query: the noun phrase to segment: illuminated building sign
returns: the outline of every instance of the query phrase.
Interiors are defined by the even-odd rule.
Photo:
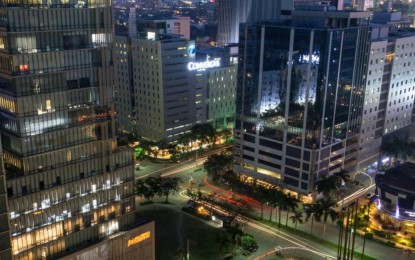
[[[128,247],[129,247],[136,244],[141,242],[149,238],[150,238],[150,231],[146,231],[148,232],[143,233],[128,240]]]
[[[319,64],[320,57],[319,52],[314,52],[310,55],[306,54],[305,56],[304,54],[299,56],[299,62],[304,64],[311,63],[316,65]]]
[[[206,69],[220,67],[221,63],[221,58],[216,58],[212,60],[210,60],[210,56],[208,55],[206,59],[206,61],[200,62],[192,62],[188,63],[188,70],[192,71],[196,70],[197,71],[202,71]]]

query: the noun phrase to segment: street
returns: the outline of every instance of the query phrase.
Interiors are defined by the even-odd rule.
[[[310,252],[318,253],[311,259],[322,259],[321,255],[325,255],[325,257],[335,257],[337,252],[324,246],[298,236],[260,224],[254,221],[250,221],[246,230],[256,238],[260,245],[260,249],[251,257],[258,257],[272,251],[277,245],[287,249],[287,252],[297,253],[301,254],[300,251],[307,252],[307,257],[310,257]],[[206,156],[200,158],[196,161],[194,160],[171,166],[164,166],[152,172],[146,172],[147,166],[141,166],[142,170],[135,173],[138,178],[142,178],[146,176],[162,174],[162,176],[169,176],[173,175],[179,177],[183,180],[182,189],[184,190],[188,187],[190,178],[194,183],[194,187],[199,187],[202,192],[213,193],[228,197],[237,196],[241,196],[234,193],[231,188],[223,188],[212,184],[207,181],[206,174],[203,170],[203,163],[206,159]],[[385,259],[385,254],[391,259],[411,259],[411,255],[405,254],[403,250],[391,248],[370,240],[366,240],[365,250],[365,254],[378,259]],[[372,192],[374,188],[372,177],[366,174],[363,174],[357,177],[365,187],[358,188],[354,193],[343,198],[343,206],[353,201],[357,198],[362,199],[366,199],[366,194]],[[325,235],[324,239],[337,244],[338,238],[338,228],[335,223],[327,222]],[[177,194],[170,198],[176,203],[178,208],[184,205],[187,199]],[[323,234],[323,223],[314,222],[313,229],[313,235]],[[297,229],[309,233],[311,229],[310,221],[302,224],[298,224]],[[363,238],[356,236],[355,252],[362,252]],[[260,206],[254,201],[249,201],[253,207],[256,214],[260,215]],[[264,218],[268,218],[271,208],[264,206]],[[286,212],[282,211],[283,220],[281,224],[285,225]],[[276,210],[274,207],[273,221],[276,221]],[[287,226],[294,227],[290,220]]]

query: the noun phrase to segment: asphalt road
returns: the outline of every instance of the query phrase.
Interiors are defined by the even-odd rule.
[[[303,238],[267,227],[263,227],[250,221],[249,230],[261,244],[260,250],[253,256],[256,257],[271,252],[277,246],[287,247],[287,253],[291,249],[293,253],[306,252],[307,258],[314,254],[309,250],[313,250],[321,254],[323,252],[328,255],[335,256],[336,252],[317,244]],[[186,189],[190,179],[197,185],[201,187],[202,191],[215,193],[231,197],[234,193],[229,189],[224,189],[206,184],[204,179],[206,173],[200,170],[207,156],[201,157],[196,161],[194,160],[175,165],[163,166],[158,165],[159,169],[147,172],[145,170],[148,166],[143,166],[143,171],[136,172],[137,179],[152,175],[162,174],[162,176],[169,176],[174,175],[182,178],[183,181],[182,188]],[[402,250],[390,248],[373,241],[367,240],[364,253],[378,259],[415,259],[415,255],[408,255]],[[343,198],[339,203],[346,205],[358,198],[363,201],[366,197],[367,193],[373,192],[374,184],[371,176],[363,174],[357,177],[361,183],[367,186],[358,188],[356,192]],[[326,226],[325,239],[336,243],[338,240],[338,227],[329,221]],[[313,226],[313,235],[323,236],[323,224],[315,222]],[[298,224],[297,229],[310,233],[311,228],[310,221],[303,224]],[[363,239],[356,235],[355,251],[362,252]],[[186,198],[180,198],[177,193],[176,196],[172,196],[173,200],[185,202]],[[270,209],[265,208],[264,218],[268,217]],[[317,255],[311,259],[323,259],[324,257]],[[282,212],[283,220],[285,226],[285,212]],[[257,204],[254,208],[257,212],[260,210]],[[275,210],[274,208],[273,218],[275,222]],[[289,220],[288,226],[294,226]]]

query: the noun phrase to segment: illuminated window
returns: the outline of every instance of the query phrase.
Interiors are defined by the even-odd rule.
[[[41,203],[41,208],[43,209],[51,207],[50,206],[50,199],[45,199],[47,200],[43,200]]]
[[[83,205],[81,209],[82,211],[82,213],[89,212],[90,210],[90,204],[89,203],[84,205]]]

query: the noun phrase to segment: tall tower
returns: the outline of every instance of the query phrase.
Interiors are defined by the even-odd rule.
[[[30,1],[2,1],[0,9],[0,102],[0,126],[6,181],[10,229],[8,243],[4,233],[0,233],[2,249],[0,259],[39,259],[60,257],[103,239],[134,222],[133,159],[130,149],[118,149],[114,129],[114,113],[112,101],[113,75],[113,63],[110,48],[112,44],[112,16],[111,1]]]
[[[291,10],[293,1],[271,0],[219,0],[219,11],[218,34],[217,38],[218,46],[221,47],[231,43],[238,43],[239,39],[239,27],[240,23],[246,23],[244,22],[253,23],[265,20],[276,19],[280,17],[281,11],[282,9]]]
[[[369,12],[354,12],[314,11],[293,11],[291,25],[286,22],[277,23],[245,25],[241,30],[240,40],[237,95],[236,103],[235,150],[235,171],[248,177],[276,184],[282,184],[296,194],[305,196],[314,190],[314,182],[324,176],[335,174],[342,169],[352,170],[355,166],[357,154],[361,112],[369,42]]]

